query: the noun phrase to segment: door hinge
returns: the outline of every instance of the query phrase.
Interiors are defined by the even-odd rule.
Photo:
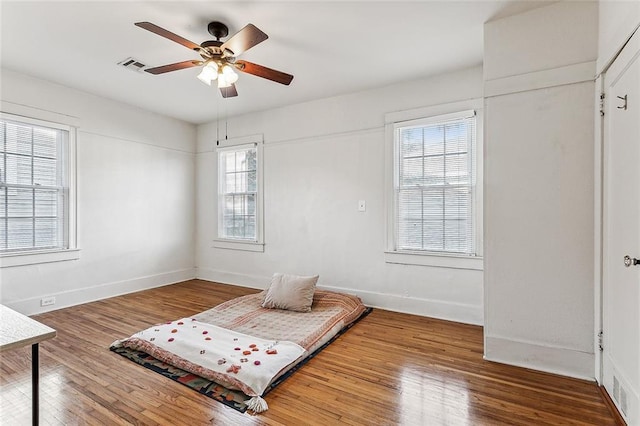
[[[603,331],[601,330],[598,334],[598,342],[599,350],[602,352],[604,348],[603,345]]]
[[[605,115],[604,106],[605,94],[603,91],[600,95],[599,108],[600,115],[603,116]]]

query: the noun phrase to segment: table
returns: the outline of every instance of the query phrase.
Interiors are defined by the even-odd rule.
[[[43,341],[52,338],[56,336],[56,330],[38,322],[3,305],[0,305],[0,352],[6,351],[30,345],[32,346],[32,423],[34,426],[39,424],[39,365],[38,344]]]

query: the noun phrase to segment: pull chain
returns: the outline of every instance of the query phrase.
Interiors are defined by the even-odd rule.
[[[227,106],[225,103],[225,140],[228,140],[228,113]]]
[[[219,135],[219,118],[220,120],[219,113],[219,102],[220,101],[216,100],[216,144],[218,147],[220,142]]]

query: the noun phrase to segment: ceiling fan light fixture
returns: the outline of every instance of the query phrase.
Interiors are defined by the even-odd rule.
[[[224,88],[229,87],[234,83],[232,83],[229,81],[228,80],[224,74],[220,74],[220,75],[218,79],[218,88]]]
[[[218,87],[221,88],[229,87],[233,84],[238,80],[238,76],[229,65],[224,65],[220,70],[218,74]]]
[[[231,83],[235,83],[237,81],[238,77],[238,76],[234,71],[232,67],[228,65],[226,65],[222,67],[222,72],[227,78],[227,79],[231,81]]]
[[[204,83],[210,86],[211,85],[211,81],[215,80],[218,76],[218,65],[214,62],[210,62],[205,66],[197,77],[197,78]]]

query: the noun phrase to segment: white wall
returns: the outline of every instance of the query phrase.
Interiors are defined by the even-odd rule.
[[[484,69],[485,81],[543,71],[595,60],[595,48],[598,39],[597,26],[597,2],[564,1],[517,15],[485,23],[484,54]]]
[[[598,52],[597,68],[598,72],[602,72],[610,63],[635,30],[640,26],[640,1],[634,0],[617,1],[605,0],[599,1]]]
[[[80,256],[79,260],[4,268],[0,269],[0,301],[26,314],[45,311],[38,305],[42,296],[56,296],[56,305],[46,309],[53,309],[183,280],[194,277],[195,218],[193,208],[195,204],[195,153],[196,131],[195,126],[123,104],[6,70],[1,71],[1,97],[3,109],[17,111],[25,109],[44,114],[49,112],[76,117],[79,123],[77,134],[77,239]]]
[[[594,82],[597,39],[597,3],[562,2],[485,25],[485,91],[486,97],[485,146],[485,355],[486,359],[583,378],[594,378],[594,89]],[[523,52],[532,53],[521,63]]]
[[[230,118],[227,124],[230,138],[259,134],[264,134],[265,220],[265,253],[259,253],[211,248],[216,234],[216,122],[198,127],[197,182],[197,257],[198,277],[214,281],[264,288],[274,272],[321,275],[318,285],[358,294],[368,304],[394,310],[479,324],[483,321],[482,271],[393,264],[385,263],[385,203],[384,115],[389,112],[482,97],[482,69],[478,67],[436,77],[358,93],[325,99],[248,115]],[[367,210],[363,213],[357,211],[357,200],[366,200]]]

